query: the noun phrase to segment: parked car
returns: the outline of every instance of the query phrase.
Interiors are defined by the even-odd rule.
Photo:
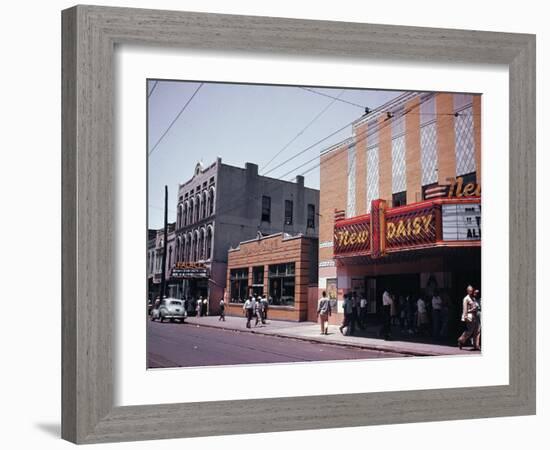
[[[184,305],[182,300],[171,298],[167,298],[161,300],[159,304],[154,307],[151,312],[151,320],[160,320],[162,323],[165,320],[169,320],[172,322],[175,320],[179,320],[182,324],[187,316],[187,312],[185,310]]]

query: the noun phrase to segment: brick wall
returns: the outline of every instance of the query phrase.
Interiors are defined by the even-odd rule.
[[[310,245],[318,246],[318,240],[301,237],[283,239],[282,234],[277,234],[262,239],[249,241],[241,244],[239,250],[230,251],[228,255],[227,278],[227,291],[226,298],[230,301],[230,270],[237,268],[249,268],[248,286],[252,286],[252,267],[264,266],[264,293],[269,294],[269,265],[295,262],[295,301],[294,306],[270,306],[267,318],[281,320],[302,321],[307,320],[308,308],[309,270],[317,270],[317,261],[310,261]],[[227,315],[243,316],[243,304],[236,304],[228,303]]]
[[[407,103],[405,109],[412,111],[406,115],[406,133],[405,137],[406,147],[406,171],[407,193],[407,204],[413,203],[421,199],[422,183],[421,151],[420,142],[420,130],[419,97]]]
[[[455,142],[453,96],[452,94],[441,93],[436,96],[437,126],[436,124],[437,134],[437,147],[438,169],[438,180],[439,184],[448,184],[448,178],[454,178],[456,174]]]

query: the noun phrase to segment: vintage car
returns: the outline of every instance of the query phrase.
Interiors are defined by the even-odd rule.
[[[151,320],[160,320],[160,322],[164,322],[164,320],[169,320],[172,322],[175,320],[179,320],[182,324],[187,316],[187,313],[184,306],[184,302],[181,300],[173,298],[166,298],[161,300],[158,304],[154,306],[151,312]]]

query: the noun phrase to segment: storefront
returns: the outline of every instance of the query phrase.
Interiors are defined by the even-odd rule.
[[[430,298],[436,290],[449,301],[450,315],[459,317],[458,310],[467,285],[481,286],[481,206],[479,197],[453,198],[428,200],[405,206],[388,209],[384,200],[373,200],[370,214],[345,219],[337,218],[334,223],[334,248],[335,276],[326,282],[327,290],[333,292],[338,300],[337,313],[333,318],[334,323],[341,320],[343,295],[355,291],[359,297],[365,296],[368,300],[368,312],[373,318],[380,315],[383,290],[389,289],[397,297],[410,295]]]
[[[310,294],[317,296],[317,262],[318,240],[300,235],[294,236],[282,233],[278,233],[252,240],[241,242],[238,248],[229,250],[228,256],[227,280],[225,297],[228,304],[227,315],[243,316],[243,305],[249,295],[261,296],[265,294],[269,302],[268,319],[303,321],[308,319],[308,298]]]
[[[172,297],[186,300],[186,304],[188,313],[194,313],[196,309],[196,300],[201,297],[205,298],[209,298],[210,291],[209,286],[210,269],[204,264],[200,263],[185,263],[179,262],[174,265],[171,271],[167,285],[169,294]]]

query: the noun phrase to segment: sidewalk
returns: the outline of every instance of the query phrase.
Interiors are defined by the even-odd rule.
[[[340,333],[337,325],[329,325],[329,335],[321,335],[319,324],[311,322],[297,322],[270,320],[264,325],[259,324],[256,328],[253,320],[251,329],[246,328],[246,321],[245,317],[226,316],[226,322],[220,321],[218,316],[206,316],[204,317],[187,317],[186,323],[198,326],[210,327],[242,332],[246,332],[311,341],[320,343],[397,353],[401,355],[417,356],[466,355],[480,354],[479,352],[469,351],[469,349],[461,350],[453,346],[439,344],[415,342],[404,340],[396,340],[386,341],[380,338],[368,337],[369,331],[365,332],[366,336],[345,336]]]

